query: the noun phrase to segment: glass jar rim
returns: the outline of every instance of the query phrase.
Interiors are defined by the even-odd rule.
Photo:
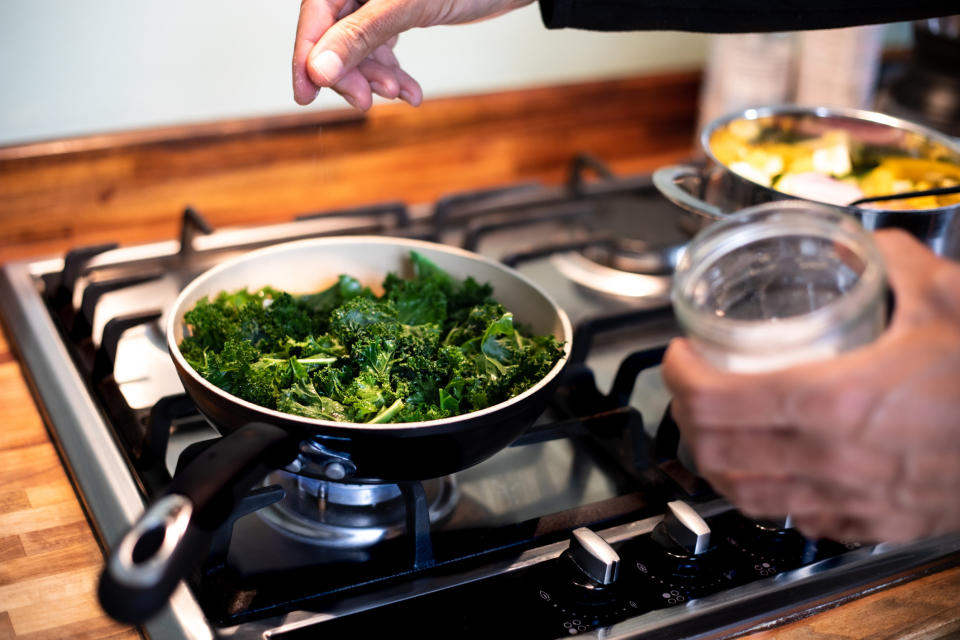
[[[693,324],[698,338],[722,345],[736,345],[737,349],[747,351],[764,349],[773,342],[783,346],[802,344],[853,323],[870,310],[872,301],[885,293],[886,277],[882,257],[870,233],[852,216],[837,208],[809,201],[791,200],[769,202],[743,209],[705,227],[690,241],[675,270],[671,298],[679,323],[689,330]],[[864,267],[853,286],[841,296],[809,312],[773,320],[745,320],[707,313],[692,301],[692,290],[717,260],[755,241],[797,235],[829,239],[842,244],[863,262]]]

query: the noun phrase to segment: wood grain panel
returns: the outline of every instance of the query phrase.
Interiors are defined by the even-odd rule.
[[[90,540],[89,533],[89,525],[85,520],[51,527],[36,531],[25,532],[18,537],[25,554],[36,555],[47,552],[79,547],[89,545]]]
[[[12,640],[15,636],[11,620],[8,612],[0,610],[0,640]]]
[[[0,432],[0,449],[6,449],[45,443],[41,419],[34,408],[29,390],[17,365],[12,362],[12,355],[5,362],[0,355],[0,413],[4,418],[4,425]],[[0,344],[0,354],[6,353],[9,357],[10,353],[5,344]]]
[[[9,611],[12,624],[17,637],[29,637],[40,632],[55,630],[58,634],[63,634],[70,628],[80,630],[87,626],[91,617],[91,608],[88,596],[95,593],[96,578],[97,572],[89,572],[85,580],[75,585],[68,583],[74,589],[60,589],[60,598],[36,602],[25,607],[13,608]],[[114,630],[120,630],[124,626],[110,621],[107,627]],[[55,615],[50,615],[51,610],[55,611]]]
[[[824,613],[781,627],[748,636],[752,640],[894,640],[908,638],[916,640],[929,640],[960,637],[960,568],[953,569],[923,577],[905,585],[875,593]]]
[[[47,575],[55,575],[61,571],[97,564],[101,556],[100,549],[93,540],[85,538],[80,542],[52,551],[44,551],[11,560],[0,567],[0,585],[8,585],[17,582],[21,576],[41,577]],[[51,519],[47,508],[25,510],[21,513],[23,522],[33,519],[29,526],[22,526],[20,531],[0,519],[0,530],[13,534],[30,533],[41,533],[46,529],[61,526],[58,519]],[[83,517],[78,504],[65,503],[59,506],[58,512],[69,514],[70,523],[83,522],[76,517]],[[52,526],[43,526],[44,523],[58,522]]]
[[[15,558],[23,557],[26,553],[21,540],[19,536],[6,536],[0,538],[0,562],[5,562]]]
[[[19,511],[30,507],[30,503],[26,491],[22,489],[14,489],[16,490],[0,492],[0,514]]]
[[[18,632],[12,637],[16,640],[143,640],[143,636],[134,629],[120,624],[107,618],[100,617],[96,618],[81,618],[75,622],[61,624],[55,627],[29,632]]]
[[[55,448],[50,442],[41,422],[34,426],[40,426],[41,430],[36,436],[43,437],[44,441],[40,444],[4,449],[0,449],[0,491],[7,491],[15,489],[23,489],[39,486],[58,481],[63,474],[63,470]]]
[[[217,227],[285,220],[300,213],[400,199],[411,203],[429,202],[451,192],[531,179],[561,181],[572,157],[579,152],[593,153],[615,167],[642,158],[687,157],[692,149],[699,73],[674,74],[429,101],[417,109],[404,105],[378,105],[364,118],[333,126],[308,121],[292,127],[253,129],[223,138],[190,138],[187,127],[165,139],[146,131],[141,142],[127,133],[112,147],[100,140],[88,149],[69,144],[63,154],[47,144],[47,156],[0,148],[0,234],[8,239],[8,246],[0,249],[0,259],[60,251],[69,246],[106,238],[142,241],[174,237],[183,207],[193,204]]]
[[[0,600],[11,610],[27,608],[36,604],[55,602],[61,600],[70,599],[78,593],[89,591],[96,581],[99,574],[95,566],[66,568],[57,574],[37,575],[25,580],[21,580],[15,585],[6,585],[0,586]]]
[[[0,640],[58,640],[122,638],[131,640],[141,637],[137,630],[107,618],[99,607],[96,597],[96,583],[102,566],[103,556],[49,438],[15,360],[0,358],[0,408],[5,418],[0,434]],[[6,341],[0,343],[0,356],[10,355]]]
[[[58,482],[53,482],[46,484],[38,484],[27,489],[28,498],[32,507],[37,507],[65,503],[70,502],[75,494],[70,486],[66,486]]]

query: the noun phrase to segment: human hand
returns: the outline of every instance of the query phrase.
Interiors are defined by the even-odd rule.
[[[399,34],[415,27],[464,23],[494,16],[530,3],[533,0],[370,0],[365,3],[361,0],[302,0],[293,54],[293,87],[295,100],[302,105],[310,104],[322,87],[331,87],[354,107],[365,110],[371,106],[373,93],[392,100],[398,97],[415,106],[422,101],[422,90],[419,84],[401,68],[393,50]]]
[[[717,370],[700,357],[686,339],[674,339],[664,356],[664,380],[673,394],[673,416],[694,455],[699,473],[746,514],[757,518],[791,515],[796,527],[807,536],[860,541],[903,541],[960,529],[960,264],[938,258],[912,237],[900,231],[878,231],[875,236],[886,263],[890,285],[896,296],[896,307],[888,329],[875,342],[831,359],[764,374],[735,374]]]

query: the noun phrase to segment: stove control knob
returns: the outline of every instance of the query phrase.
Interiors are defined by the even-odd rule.
[[[672,501],[667,504],[668,510],[663,520],[654,530],[654,537],[662,541],[675,544],[691,555],[699,555],[709,550],[711,531],[709,525],[690,505],[682,501]]]
[[[567,552],[568,557],[585,576],[598,585],[609,585],[616,581],[620,563],[620,558],[617,552],[599,535],[586,527],[581,527],[573,530],[569,548]]]

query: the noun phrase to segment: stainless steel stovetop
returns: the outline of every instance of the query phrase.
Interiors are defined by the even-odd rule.
[[[335,485],[316,486],[282,471],[270,476],[215,538],[207,563],[179,586],[168,608],[144,626],[151,638],[294,638],[347,632],[364,637],[387,626],[423,637],[480,637],[489,632],[516,637],[724,637],[774,624],[952,564],[960,558],[960,537],[950,536],[904,545],[805,540],[789,527],[744,519],[677,460],[676,433],[663,418],[669,399],[656,367],[664,345],[677,332],[668,303],[671,263],[691,232],[687,219],[655,192],[647,176],[617,178],[590,157],[575,160],[569,184],[557,187],[529,184],[454,196],[426,205],[386,204],[303,217],[285,224],[212,231],[195,211],[186,211],[180,240],[129,247],[83,247],[58,258],[7,263],[0,273],[0,313],[103,545],[111,547],[169,481],[182,454],[194,444],[218,436],[184,396],[159,330],[167,307],[188,279],[229,256],[257,246],[317,235],[394,234],[456,244],[511,263],[547,290],[568,313],[576,329],[570,374],[552,406],[527,435],[483,464],[426,486],[432,512],[429,532],[407,533],[402,514],[410,506],[390,487],[371,492]],[[279,496],[312,510],[318,502],[354,507],[358,494],[379,507],[318,534],[298,521],[292,528]],[[409,542],[413,536],[432,545],[426,557]],[[617,579],[605,585],[613,565],[620,567]],[[390,510],[400,513],[398,521],[382,522]]]

